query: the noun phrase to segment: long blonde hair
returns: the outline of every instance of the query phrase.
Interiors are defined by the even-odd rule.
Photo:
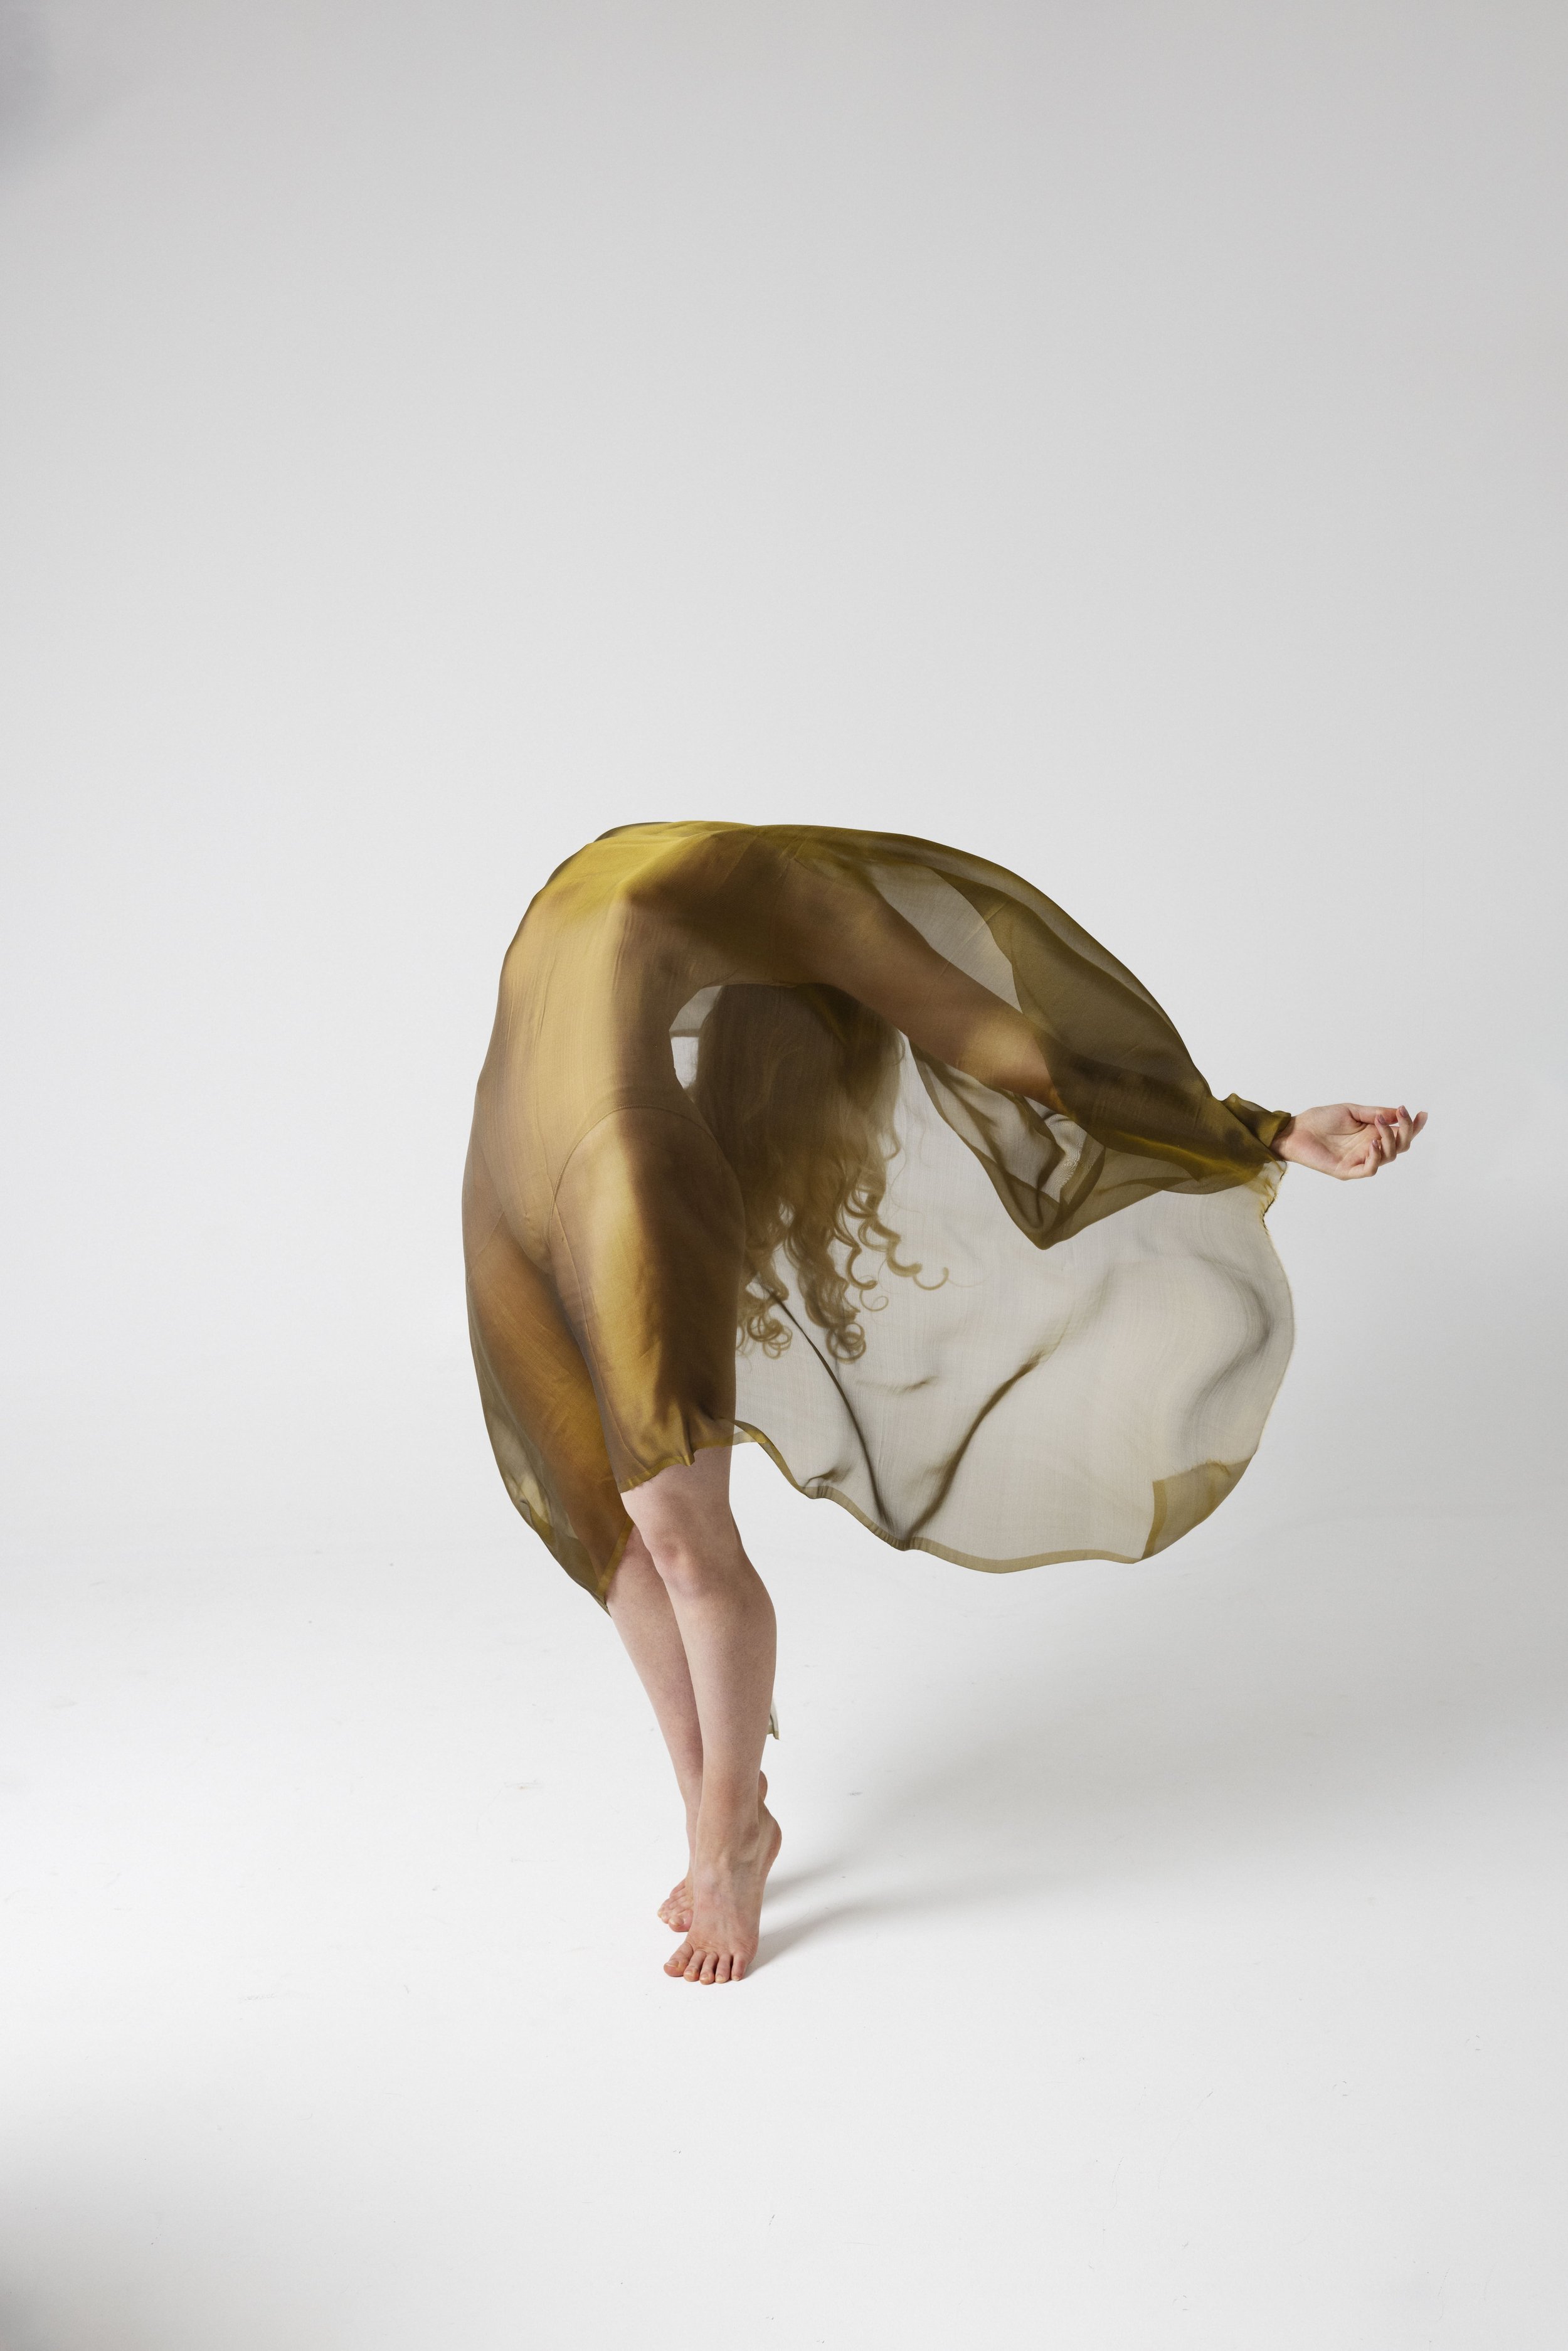
[[[777,1310],[788,1295],[775,1264],[780,1249],[795,1270],[800,1299],[836,1360],[852,1361],[863,1354],[866,1340],[858,1316],[876,1286],[876,1267],[859,1272],[862,1259],[881,1257],[891,1270],[908,1277],[921,1270],[897,1259],[898,1237],[882,1219],[899,1068],[900,1038],[891,1025],[844,992],[828,987],[723,986],[701,1029],[692,1098],[737,1177],[745,1210],[745,1273],[739,1299],[739,1331],[772,1356],[787,1348],[791,1333]]]

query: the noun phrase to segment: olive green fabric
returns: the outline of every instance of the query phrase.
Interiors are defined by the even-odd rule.
[[[982,859],[920,840],[821,828],[693,822],[622,827],[569,859],[533,901],[504,962],[497,1023],[479,1084],[464,1200],[475,1362],[496,1458],[513,1501],[573,1577],[602,1599],[630,1527],[621,1493],[704,1446],[756,1438],[801,1490],[837,1500],[888,1541],[987,1570],[1092,1556],[1134,1560],[1165,1548],[1209,1515],[1251,1458],[1291,1349],[1291,1301],[1263,1221],[1282,1172],[1267,1147],[1287,1114],[1211,1093],[1166,1016],[1133,975],[1030,884]],[[857,1361],[836,1360],[805,1311],[787,1261],[777,1265],[791,1343],[778,1353],[736,1342],[742,1216],[735,1177],[688,1092],[703,1024],[720,987],[837,987],[871,1006],[904,1038],[884,1216],[919,1279],[882,1271]],[[1051,1081],[1035,1096],[996,1084],[933,1049],[977,1003],[1003,1009]]]

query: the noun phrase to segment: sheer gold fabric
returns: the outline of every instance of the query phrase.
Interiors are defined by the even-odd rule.
[[[1267,1148],[1286,1114],[1210,1093],[1166,1014],[1129,972],[1030,884],[982,859],[920,840],[821,828],[692,822],[626,826],[561,865],[531,904],[504,961],[495,1032],[479,1081],[463,1205],[474,1350],[489,1437],[511,1499],[571,1575],[602,1600],[630,1527],[621,1492],[706,1446],[755,1438],[801,1491],[838,1500],[885,1541],[977,1568],[1004,1570],[1093,1555],[1129,1561],[1160,1552],[1212,1511],[1250,1460],[1291,1349],[1290,1294],[1263,1223],[1282,1171]],[[834,1361],[779,1261],[789,1344],[777,1354],[736,1339],[742,1218],[736,1179],[688,1092],[703,1021],[723,985],[842,987],[888,1019],[904,1038],[884,1218],[925,1270],[917,1280],[881,1271],[858,1361]],[[1026,1019],[1061,1108],[996,1087],[936,1055],[948,998],[977,984]]]

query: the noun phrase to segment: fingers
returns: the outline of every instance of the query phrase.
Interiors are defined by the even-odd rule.
[[[1361,1130],[1345,1159],[1345,1173],[1348,1180],[1357,1180],[1375,1176],[1382,1163],[1382,1149],[1377,1114],[1374,1112],[1364,1114]],[[1355,1115],[1360,1119],[1363,1113],[1356,1112]]]
[[[1383,1155],[1385,1159],[1391,1159],[1406,1151],[1427,1122],[1425,1111],[1413,1116],[1406,1106],[1402,1104],[1395,1108],[1376,1111],[1375,1118],[1384,1147]]]
[[[1365,1126],[1386,1125],[1394,1140],[1395,1155],[1406,1149],[1427,1123],[1427,1113],[1424,1112],[1412,1115],[1405,1105],[1375,1105],[1348,1103],[1343,1106],[1351,1116]]]
[[[1405,1105],[1381,1106],[1345,1104],[1346,1111],[1360,1123],[1362,1131],[1345,1155],[1342,1172],[1346,1181],[1370,1176],[1407,1149],[1427,1123],[1427,1113],[1424,1112],[1412,1115]]]
[[[1342,1164],[1342,1173],[1344,1180],[1358,1180],[1375,1176],[1392,1152],[1382,1113],[1375,1109],[1358,1109],[1353,1105],[1346,1105],[1361,1123],[1361,1131],[1350,1146]]]

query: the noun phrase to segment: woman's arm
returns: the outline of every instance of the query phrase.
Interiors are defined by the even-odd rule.
[[[1425,1111],[1412,1116],[1405,1107],[1374,1106],[1343,1103],[1320,1106],[1294,1114],[1275,1136],[1271,1148],[1276,1157],[1345,1180],[1372,1176],[1408,1148],[1427,1122]]]
[[[914,925],[870,888],[852,886],[818,870],[794,864],[783,885],[777,935],[804,976],[842,988],[900,1029],[919,1050],[998,1089],[1023,1095],[1058,1111],[1062,1108],[1043,1055],[1025,1015],[935,951]]]

